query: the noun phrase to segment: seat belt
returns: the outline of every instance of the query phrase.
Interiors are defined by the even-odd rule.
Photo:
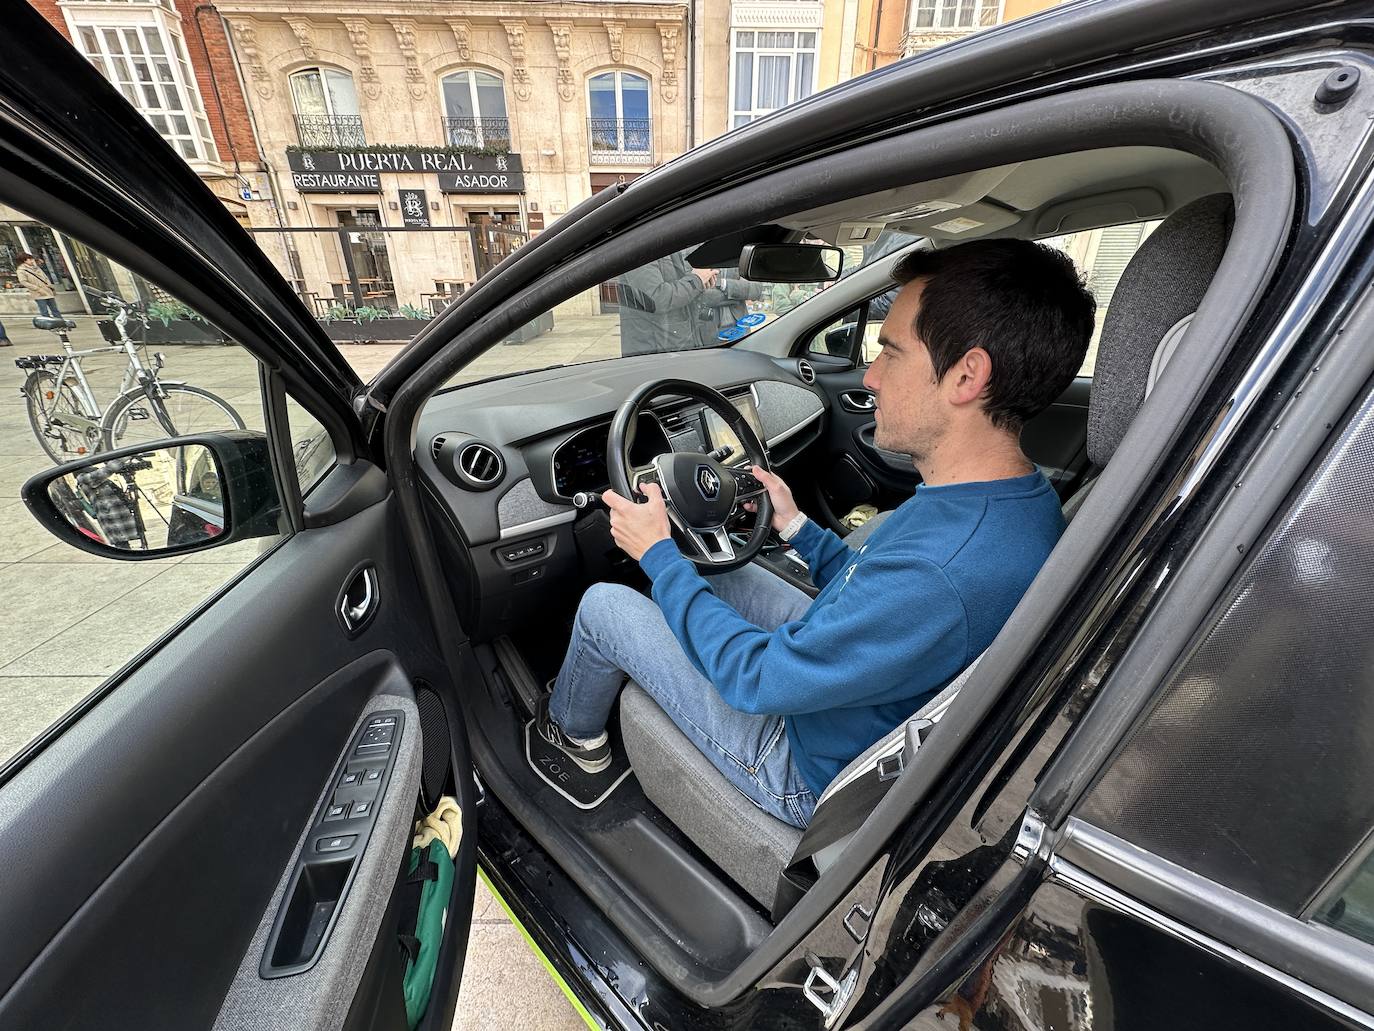
[[[898,778],[935,725],[934,720],[916,719],[907,724],[906,740],[901,751],[880,758],[870,767],[825,798],[824,804],[818,807],[787,866],[780,874],[771,914],[774,923],[779,922],[820,876],[814,860],[816,855],[855,832],[874,810]],[[914,735],[917,748],[908,753]]]

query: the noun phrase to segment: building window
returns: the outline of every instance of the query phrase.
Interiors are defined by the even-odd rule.
[[[289,77],[299,139],[302,147],[332,149],[366,146],[366,141],[353,78],[349,73],[333,69],[310,68],[294,73]]]
[[[78,48],[95,66],[183,157],[191,161],[214,161],[219,159],[177,22],[162,3],[101,3],[88,6],[64,9],[68,24]]]
[[[971,30],[996,25],[1001,21],[1002,0],[916,0],[912,28],[959,29]]]
[[[732,129],[747,124],[755,118],[811,95],[815,88],[817,33],[813,31],[778,31],[734,30],[732,42]]]
[[[590,161],[595,164],[651,164],[651,125],[649,111],[649,83],[646,77],[631,72],[615,71],[592,76],[589,81],[589,109]]]
[[[444,124],[447,145],[463,147],[493,147],[510,149],[510,133],[502,77],[485,71],[464,70],[445,76],[441,81],[445,113]]]

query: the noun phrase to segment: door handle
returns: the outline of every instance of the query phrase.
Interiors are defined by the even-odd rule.
[[[841,406],[847,411],[857,413],[872,412],[876,406],[876,398],[872,392],[865,390],[851,390],[840,393]]]
[[[351,576],[340,595],[337,610],[341,622],[349,636],[357,634],[374,615],[379,604],[379,587],[375,568],[369,565],[356,570]]]

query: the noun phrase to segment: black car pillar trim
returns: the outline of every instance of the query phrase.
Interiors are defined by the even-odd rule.
[[[1003,698],[1015,672],[1033,659],[1030,643],[1045,640],[1067,610],[1088,606],[1091,599],[1070,592],[1096,564],[1171,447],[1173,434],[1188,416],[1260,295],[1290,229],[1294,183],[1291,150],[1279,120],[1259,100],[1215,83],[1152,81],[1098,87],[1022,104],[857,147],[846,167],[816,161],[748,184],[731,196],[692,203],[590,249],[576,269],[562,266],[452,342],[396,393],[386,420],[386,452],[393,471],[412,461],[411,441],[420,408],[455,369],[537,311],[603,280],[608,269],[623,269],[660,254],[665,244],[805,207],[807,199],[847,196],[1017,159],[1074,151],[1090,138],[1094,146],[1170,145],[1213,160],[1238,190],[1237,219],[1232,240],[1208,296],[1226,296],[1227,305],[1204,304],[1197,320],[1209,329],[1195,335],[1209,345],[1178,356],[1172,379],[1194,386],[1175,411],[1150,426],[1141,452],[1112,463],[1114,490],[1093,492],[1096,502],[1074,521],[1081,547],[1053,556],[974,675],[984,690],[971,692],[969,704],[955,708],[927,745],[932,754],[897,783],[840,859],[745,963],[719,982],[686,989],[696,1003],[710,1007],[732,1000],[763,978],[807,931],[825,918],[836,899],[861,876],[897,827],[930,792],[970,791],[978,776],[953,778],[968,788],[938,786],[938,779],[957,759],[976,771],[1004,738],[970,745],[970,736],[994,705],[1002,702],[1004,731],[1024,697]],[[423,588],[448,593],[425,557],[433,555],[412,470],[395,480],[408,537],[419,561]],[[948,813],[953,797],[932,809]]]

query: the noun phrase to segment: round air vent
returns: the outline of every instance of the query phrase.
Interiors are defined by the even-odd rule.
[[[814,368],[808,360],[804,359],[798,359],[797,364],[797,373],[804,383],[810,385],[815,383],[816,375]]]
[[[505,469],[504,461],[498,451],[490,445],[483,442],[469,442],[459,450],[455,466],[458,475],[463,484],[471,489],[486,490],[498,484],[504,475]]]

